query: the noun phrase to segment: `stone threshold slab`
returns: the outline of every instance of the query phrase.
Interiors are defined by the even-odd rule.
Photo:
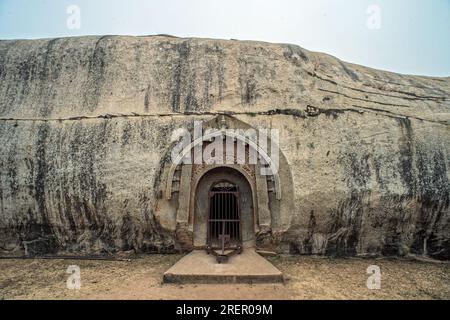
[[[256,253],[254,249],[244,249],[243,253],[230,257],[227,263],[218,264],[215,257],[206,253],[206,251],[200,250],[196,250],[186,255],[164,273],[163,278],[164,283],[283,283],[283,273],[279,270],[263,257]]]

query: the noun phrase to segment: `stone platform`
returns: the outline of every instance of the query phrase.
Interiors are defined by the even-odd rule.
[[[181,259],[165,272],[163,278],[164,283],[278,283],[283,282],[283,277],[282,273],[268,261],[257,253],[252,249],[244,249],[243,253],[230,257],[228,263],[218,264],[215,257],[208,254],[204,251],[197,250],[190,253]]]

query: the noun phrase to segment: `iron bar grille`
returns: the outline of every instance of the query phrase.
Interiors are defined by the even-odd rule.
[[[241,226],[239,208],[239,195],[237,186],[227,183],[218,183],[210,190],[210,195],[208,227],[208,244],[210,248],[223,250],[230,249],[234,249],[241,246]]]

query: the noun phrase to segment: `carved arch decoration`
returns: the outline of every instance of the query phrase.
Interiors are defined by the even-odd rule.
[[[267,152],[256,143],[244,135],[235,132],[231,132],[224,130],[216,131],[202,135],[202,137],[198,138],[185,147],[173,162],[169,170],[167,182],[165,196],[169,201],[172,197],[172,187],[174,180],[175,171],[185,157],[196,145],[202,145],[206,141],[211,141],[218,137],[222,137],[222,139],[228,136],[229,137],[242,142],[243,144],[248,146],[256,151],[260,158],[262,158],[269,167],[272,173],[271,177],[274,184],[274,190],[277,200],[281,200],[281,189],[280,178],[278,172],[278,168],[275,168],[273,162]]]

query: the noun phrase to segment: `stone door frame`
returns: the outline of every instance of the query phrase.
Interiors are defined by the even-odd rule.
[[[272,218],[269,203],[269,192],[274,192],[277,200],[281,200],[281,189],[280,178],[278,172],[278,168],[272,170],[273,174],[269,176],[261,175],[261,169],[262,165],[260,160],[257,165],[225,164],[214,165],[203,164],[199,165],[193,164],[184,164],[183,159],[198,145],[203,145],[204,142],[210,142],[219,135],[215,134],[206,134],[194,141],[184,148],[177,158],[173,162],[169,168],[165,193],[166,200],[171,200],[174,192],[178,192],[178,208],[176,214],[176,237],[181,249],[188,250],[193,249],[194,213],[195,196],[197,186],[202,176],[211,170],[222,167],[232,168],[242,174],[247,180],[251,187],[254,210],[254,214],[255,236],[261,232],[271,232],[272,228]],[[273,163],[269,155],[255,142],[240,134],[226,131],[222,129],[219,133],[223,138],[230,137],[237,143],[240,142],[255,150],[259,158],[272,169]],[[272,182],[273,188],[268,189],[268,179]],[[226,122],[226,117],[223,115],[222,123]]]

